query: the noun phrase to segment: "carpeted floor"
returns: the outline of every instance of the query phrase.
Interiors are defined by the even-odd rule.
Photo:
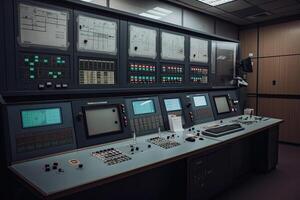
[[[276,169],[270,173],[251,177],[250,179],[241,184],[230,189],[215,199],[218,200],[300,200],[300,146],[295,146],[283,144],[279,144],[279,162]]]

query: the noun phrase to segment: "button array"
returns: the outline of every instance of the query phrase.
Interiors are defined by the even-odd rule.
[[[124,154],[120,151],[114,148],[108,148],[110,149],[105,149],[93,152],[92,151],[92,156],[93,156],[102,160],[103,160],[104,163],[110,166],[111,165],[113,165],[130,160],[132,159],[128,156]]]
[[[176,140],[167,139],[160,137],[153,137],[155,138],[151,138],[147,140],[149,142],[153,144],[161,147],[165,149],[169,149],[180,145],[181,144],[175,141]]]

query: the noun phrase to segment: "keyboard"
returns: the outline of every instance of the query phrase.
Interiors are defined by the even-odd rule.
[[[203,131],[203,135],[211,136],[213,137],[217,137],[225,135],[236,132],[237,132],[245,129],[239,124],[237,123],[234,124],[225,125],[218,127],[214,128],[210,128]]]

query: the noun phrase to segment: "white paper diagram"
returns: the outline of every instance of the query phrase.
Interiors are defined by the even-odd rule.
[[[184,50],[184,44],[185,40],[184,36],[180,35],[163,32],[162,31],[161,42],[161,55],[162,59],[173,60],[178,60],[182,61],[185,59]]]
[[[19,4],[19,19],[20,41],[21,45],[24,46],[30,45],[55,47],[62,48],[66,49],[68,45],[67,34],[68,36],[68,12],[52,10],[34,6],[23,4]]]
[[[83,51],[100,52],[98,53],[116,54],[117,52],[117,22],[105,20],[79,15],[78,20],[78,50]]]
[[[208,63],[208,42],[209,41],[196,38],[191,37],[190,40],[190,61],[193,62],[197,62]]]
[[[156,50],[156,45],[157,31],[155,30],[141,27],[132,25],[130,25],[129,30],[130,37],[129,46],[129,56],[136,57],[145,57],[155,59],[157,55]]]

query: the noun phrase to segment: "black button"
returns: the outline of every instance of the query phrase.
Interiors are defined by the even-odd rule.
[[[79,164],[78,167],[79,168],[83,168],[83,164]]]
[[[51,171],[50,170],[50,167],[46,167],[45,170],[47,172]]]
[[[55,166],[54,164],[52,167],[53,170],[56,170],[57,168],[56,164]]]
[[[199,140],[204,140],[204,138],[199,138]]]
[[[53,164],[54,166],[58,166],[58,162],[54,162]]]
[[[148,148],[151,148],[151,145],[149,143]]]
[[[139,149],[139,147],[136,147],[136,151],[140,150]]]

